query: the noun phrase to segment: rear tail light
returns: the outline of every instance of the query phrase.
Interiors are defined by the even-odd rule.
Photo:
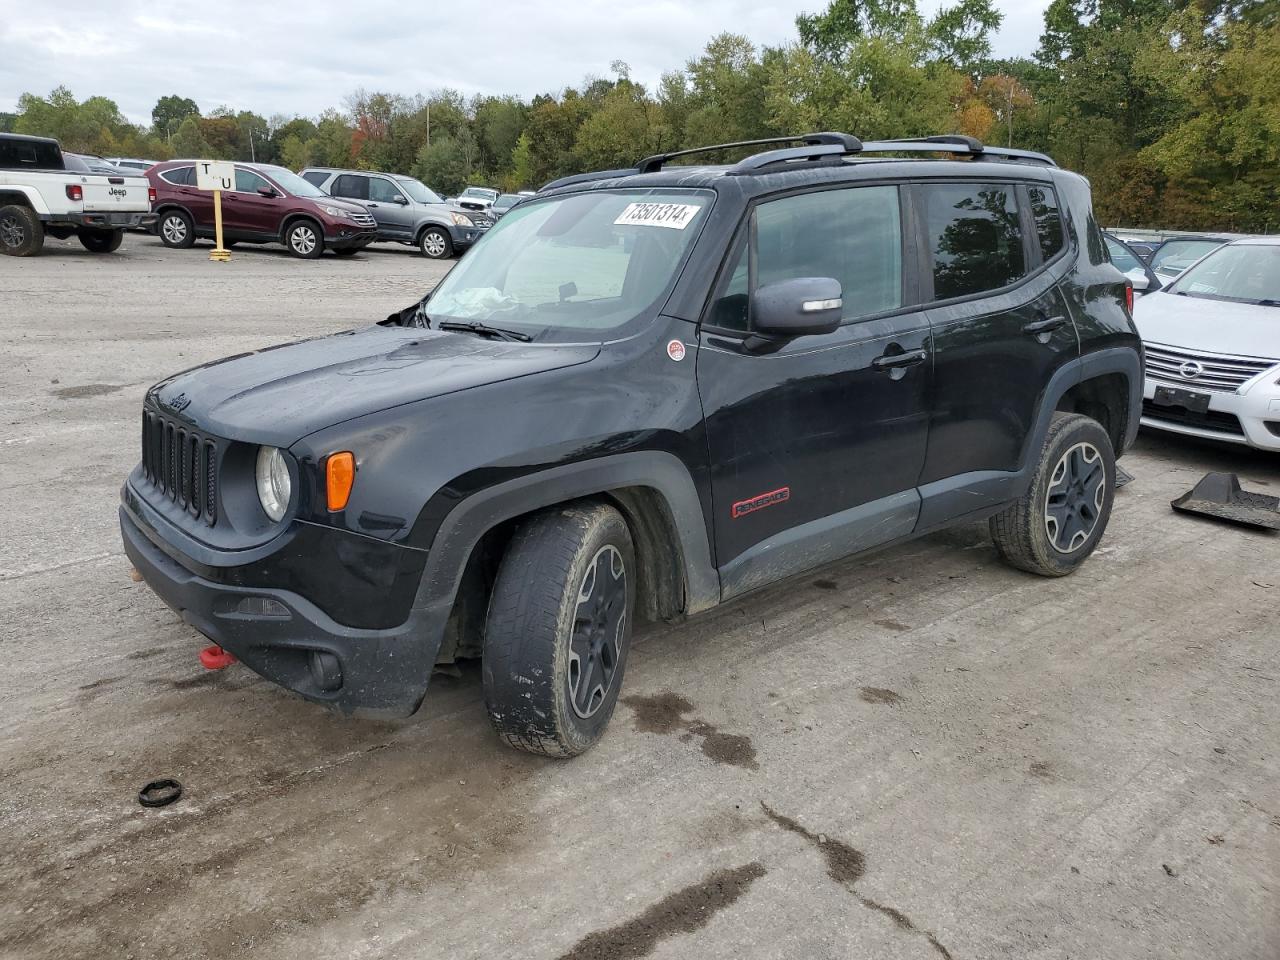
[[[157,193],[156,188],[152,187],[148,187],[148,198],[149,202],[154,203],[157,198]]]
[[[1132,314],[1134,307],[1135,294],[1133,286],[1131,282],[1127,282],[1125,286],[1125,299],[1126,307],[1129,313]]]
[[[65,188],[65,192],[68,199],[74,201],[81,201],[83,198],[83,189],[81,185],[77,184],[68,184]]]

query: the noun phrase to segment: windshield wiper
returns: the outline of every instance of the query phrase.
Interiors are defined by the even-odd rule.
[[[496,338],[506,341],[530,342],[532,337],[524,333],[491,326],[482,323],[472,322],[444,321],[437,324],[437,329],[448,331],[463,331]]]

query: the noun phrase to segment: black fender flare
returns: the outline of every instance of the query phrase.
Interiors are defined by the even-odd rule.
[[[660,451],[637,451],[559,465],[496,484],[464,499],[443,518],[430,546],[415,607],[422,612],[432,637],[442,632],[451,611],[469,558],[480,539],[497,525],[535,511],[584,497],[606,495],[612,490],[638,487],[653,488],[665,501],[678,536],[685,590],[684,613],[695,613],[720,603],[720,580],[713,563],[702,506],[693,479],[684,463],[676,455]]]

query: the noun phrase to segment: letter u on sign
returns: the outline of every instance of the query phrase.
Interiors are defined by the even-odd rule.
[[[235,178],[235,168],[233,162],[207,161],[202,160],[196,162],[195,167],[197,188],[203,190],[234,190]]]

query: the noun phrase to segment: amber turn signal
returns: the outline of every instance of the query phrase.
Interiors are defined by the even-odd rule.
[[[326,469],[327,506],[329,511],[339,511],[346,508],[354,482],[354,455],[348,451],[333,453],[328,457]]]

